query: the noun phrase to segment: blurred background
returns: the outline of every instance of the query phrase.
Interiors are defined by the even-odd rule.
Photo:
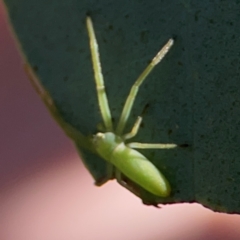
[[[77,154],[72,142],[66,137],[50,116],[45,107],[31,85],[23,69],[23,64],[7,22],[7,15],[0,0],[0,240],[111,240],[159,240],[173,240],[177,239],[192,240],[212,239],[221,240],[240,239],[240,217],[236,215],[230,215],[212,212],[198,204],[178,204],[164,206],[160,209],[142,205],[140,200],[113,181],[99,188],[93,185],[93,180],[83,165]]]

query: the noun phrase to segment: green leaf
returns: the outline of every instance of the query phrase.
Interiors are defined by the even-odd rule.
[[[130,130],[136,118],[142,111],[145,105],[150,104],[143,120],[144,124],[135,140],[141,142],[172,142],[180,144],[188,143],[191,147],[174,150],[142,150],[141,152],[161,170],[170,182],[173,190],[170,198],[158,199],[142,190],[142,197],[151,201],[157,201],[165,203],[182,202],[198,202],[216,211],[240,213],[240,136],[240,78],[240,48],[239,33],[240,25],[239,0],[227,1],[166,1],[130,1],[124,0],[118,1],[72,0],[66,1],[54,0],[50,1],[24,0],[5,0],[11,22],[26,60],[45,89],[51,96],[62,118],[86,137],[97,132],[97,125],[101,120],[98,106],[91,62],[87,32],[85,22],[86,15],[89,10],[93,21],[100,49],[102,66],[111,110],[116,124],[131,86],[150,60],[170,37],[174,36],[177,40],[170,52],[159,66],[151,74],[142,87],[136,100],[127,129]],[[106,163],[91,152],[83,150],[84,162],[95,179],[99,181],[106,176]],[[82,153],[83,140],[75,144]]]

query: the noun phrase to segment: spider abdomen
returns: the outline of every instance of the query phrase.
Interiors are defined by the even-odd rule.
[[[111,155],[110,162],[126,176],[133,181],[138,184],[145,189],[154,194],[158,196],[163,197],[169,196],[171,191],[170,186],[168,182],[162,173],[143,155],[139,152],[133,149],[128,147],[122,142],[115,148]]]

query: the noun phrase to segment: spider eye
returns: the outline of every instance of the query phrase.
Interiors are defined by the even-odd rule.
[[[101,133],[97,133],[95,136],[98,138],[103,139],[105,138],[105,134]]]

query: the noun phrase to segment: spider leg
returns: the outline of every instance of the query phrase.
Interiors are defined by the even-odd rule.
[[[167,144],[161,143],[145,143],[134,142],[126,144],[128,147],[136,149],[170,149],[178,147],[178,145],[177,144],[173,144],[165,143]]]
[[[116,168],[115,177],[118,183],[122,186],[127,189],[134,194],[139,197],[141,197],[140,193],[137,190],[137,188],[135,188],[128,183],[127,181],[123,180],[122,175],[122,173],[117,169]]]
[[[51,114],[53,117],[58,123],[64,131],[68,137],[69,137],[75,142],[81,143],[81,146],[92,151],[94,151],[91,141],[75,128],[64,120],[59,112],[59,111],[53,100],[48,92],[42,85],[38,80],[33,70],[30,65],[26,63],[24,66],[24,69],[28,76],[32,85],[43,101]]]
[[[135,137],[138,132],[140,125],[142,121],[142,117],[140,116],[138,116],[138,117],[131,131],[131,132],[128,133],[123,136],[123,139],[125,140]]]
[[[115,167],[112,164],[108,163],[107,166],[107,172],[106,176],[103,176],[105,177],[95,182],[96,187],[97,186],[101,186],[107,182],[108,181],[112,179],[114,179],[115,175],[114,176],[115,171]]]
[[[118,170],[116,168],[115,177],[116,179],[119,184],[131,192],[136,196],[142,199],[143,204],[148,205],[150,205],[159,208],[158,204],[159,204],[155,198],[149,200],[149,197],[146,198],[146,197],[144,193],[139,187],[138,185],[132,182],[127,178],[123,180],[124,175]]]
[[[139,116],[138,117],[135,123],[134,124],[133,128],[132,128],[131,132],[128,133],[123,135],[122,137],[124,141],[125,140],[135,137],[139,130],[139,128],[142,122],[143,116],[144,115],[146,111],[149,106],[149,104],[146,104],[143,110],[141,115]]]
[[[112,119],[110,110],[106,93],[105,88],[104,81],[101,68],[98,45],[95,34],[91,18],[87,17],[86,21],[88,33],[90,41],[90,47],[92,59],[93,68],[94,72],[96,87],[98,99],[99,106],[103,121],[107,131],[111,131],[112,133],[113,128],[112,123]]]
[[[163,47],[152,60],[142,73],[138,78],[132,87],[129,94],[127,98],[123,109],[121,115],[117,128],[116,132],[119,136],[123,132],[125,125],[128,119],[131,112],[132,107],[139,89],[139,88],[149,74],[153,69],[164,57],[170,49],[174,42],[174,40],[173,39],[169,39],[168,41]]]

